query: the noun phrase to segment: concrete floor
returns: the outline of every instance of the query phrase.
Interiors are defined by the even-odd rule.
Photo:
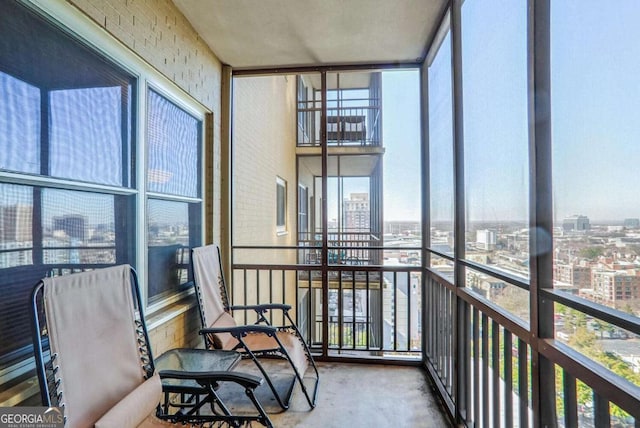
[[[320,375],[320,386],[317,406],[311,412],[302,393],[296,385],[290,409],[282,413],[269,415],[275,427],[334,428],[409,428],[452,427],[430,388],[426,375],[423,370],[413,367],[335,363],[318,363]]]

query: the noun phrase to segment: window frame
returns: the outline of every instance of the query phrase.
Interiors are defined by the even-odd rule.
[[[287,219],[288,197],[287,193],[288,189],[287,181],[283,178],[279,176],[276,176],[276,214],[275,218],[276,222],[276,234],[279,236],[288,234],[287,226],[288,224]],[[281,188],[284,190],[282,192],[283,198],[282,202],[279,196],[279,192]],[[280,221],[279,214],[281,210],[283,214],[283,220],[281,224]]]
[[[142,232],[144,236],[143,244],[145,252],[144,267],[147,275],[149,263],[148,252],[149,245],[147,231],[149,226],[148,221],[148,204],[150,200],[176,202],[190,204],[200,204],[200,216],[201,232],[199,238],[200,243],[204,243],[205,213],[204,193],[205,177],[205,155],[204,151],[205,143],[205,120],[206,110],[198,110],[188,103],[189,99],[174,91],[168,91],[166,87],[158,84],[159,82],[146,79],[144,118],[138,120],[144,123],[144,138],[143,142],[144,156],[144,167],[141,168],[145,187],[144,198],[144,214]],[[151,91],[160,96],[198,121],[198,173],[197,196],[195,197],[148,191],[146,191],[149,154],[149,149],[146,138],[149,109],[146,104]],[[144,281],[143,300],[146,304],[148,311],[153,313],[194,293],[193,289],[189,288],[166,295],[161,295],[158,300],[151,302],[148,281]]]

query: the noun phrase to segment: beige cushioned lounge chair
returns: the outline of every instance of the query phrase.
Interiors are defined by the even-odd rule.
[[[220,249],[216,244],[192,249],[192,261],[195,288],[198,297],[202,324],[201,334],[205,335],[205,341],[209,349],[238,350],[253,361],[261,372],[279,405],[283,410],[288,408],[294,384],[298,382],[310,407],[315,408],[319,381],[318,371],[310,351],[299,330],[289,314],[290,305],[268,303],[264,304],[240,306],[229,306],[226,287],[221,267]],[[274,373],[269,369],[266,357],[275,357],[288,361],[291,373],[290,382],[281,387],[274,377]],[[232,315],[237,311],[255,311],[257,315],[257,323],[249,325],[238,325]],[[266,317],[269,311],[282,311],[287,325],[272,326]],[[308,367],[312,369],[312,393],[310,394],[303,380]]]

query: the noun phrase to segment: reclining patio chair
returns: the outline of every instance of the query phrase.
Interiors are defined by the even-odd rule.
[[[130,266],[124,265],[41,280],[33,290],[31,303],[34,346],[42,405],[63,408],[66,427],[109,427],[113,428],[187,426],[244,426],[254,421],[269,427],[273,426],[253,393],[263,380],[255,376],[228,371],[240,358],[237,352],[212,353],[208,350],[174,349],[165,354],[154,364],[143,314],[136,274]],[[219,394],[229,387],[243,390],[256,414],[232,415]],[[199,368],[191,372],[180,370],[161,370],[156,374],[156,368],[180,369]]]
[[[200,332],[205,338],[207,349],[239,350],[245,358],[253,361],[265,379],[275,399],[282,410],[288,409],[293,389],[297,380],[310,407],[315,408],[319,381],[318,371],[310,351],[299,330],[289,314],[290,305],[269,303],[255,305],[229,306],[226,287],[221,267],[221,259],[219,247],[215,245],[209,245],[192,249],[191,261],[193,269],[195,290],[198,298],[202,325]],[[275,375],[273,370],[267,370],[265,359],[275,357],[286,360],[289,366],[289,374],[281,378],[281,372],[277,374],[278,382],[274,379]],[[250,325],[237,325],[232,315],[234,311],[255,311],[257,315],[257,323]],[[268,311],[282,311],[286,325],[278,326],[271,325],[268,319]],[[313,391],[310,395],[303,379],[309,365],[313,370]]]

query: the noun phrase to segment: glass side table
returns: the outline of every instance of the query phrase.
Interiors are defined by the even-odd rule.
[[[203,372],[226,371],[232,370],[241,359],[241,355],[237,351],[220,350],[188,349],[173,349],[168,351],[156,358],[154,362],[156,372],[160,372],[163,370],[175,370],[189,372]],[[163,390],[169,389],[173,392],[191,392],[195,393],[203,388],[194,380],[162,379]],[[193,391],[187,391],[192,389],[196,389]]]
[[[216,385],[203,386],[193,379],[162,379],[163,399],[161,405],[163,412],[161,418],[166,419],[176,418],[177,420],[212,411],[216,401]],[[230,371],[240,361],[241,357],[237,351],[193,349],[171,349],[154,360],[156,374],[166,370],[203,373],[210,372]]]

